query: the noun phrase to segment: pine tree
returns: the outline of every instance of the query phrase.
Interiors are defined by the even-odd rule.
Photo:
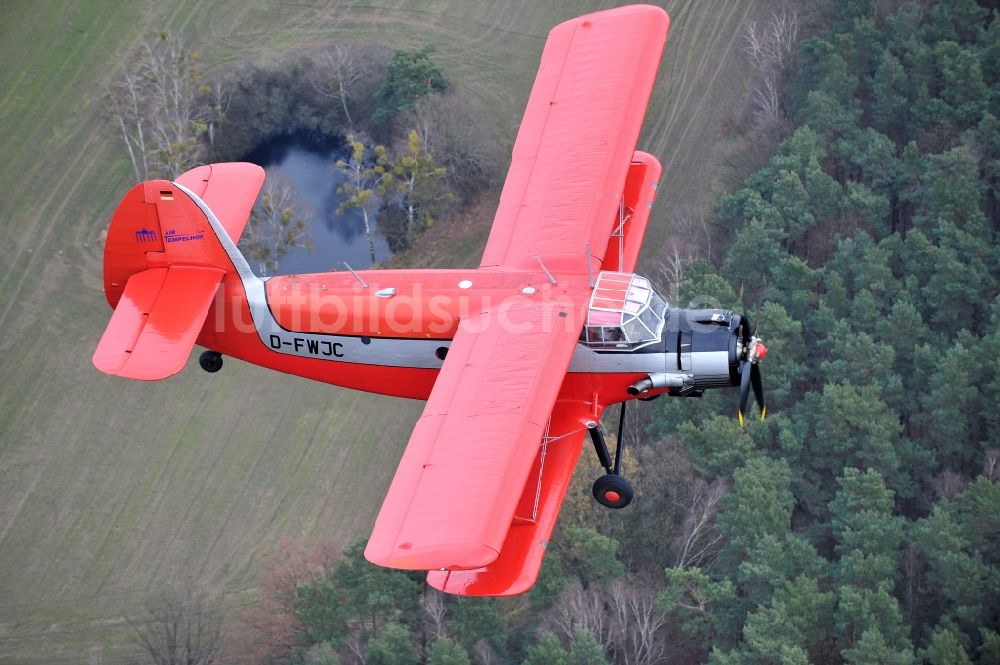
[[[904,531],[904,520],[892,514],[894,501],[893,493],[886,487],[880,474],[874,468],[861,471],[855,468],[847,468],[838,480],[841,488],[830,505],[831,524],[839,558],[835,566],[834,576],[840,585],[851,585],[872,590],[882,588],[892,592],[898,575]]]
[[[470,661],[468,653],[462,645],[449,638],[442,638],[435,641],[431,646],[428,652],[428,657],[427,661],[428,665],[469,665]]]
[[[744,465],[733,473],[734,487],[733,492],[724,498],[717,520],[717,527],[728,541],[719,556],[719,563],[725,569],[734,571],[747,554],[762,538],[769,535],[781,539],[789,533],[791,512],[795,502],[790,489],[790,470],[787,462],[757,455],[749,458]]]
[[[831,591],[822,592],[815,578],[801,575],[780,587],[769,602],[749,615],[744,628],[745,651],[753,662],[815,662],[827,654],[832,646],[832,616],[836,597]]]
[[[342,601],[365,632],[373,636],[379,636],[388,623],[412,623],[420,615],[419,604],[419,586],[410,576],[401,571],[371,565],[363,556],[366,541],[359,541],[346,551],[344,557],[335,568],[331,576],[333,581],[342,595]]]
[[[336,645],[340,643],[349,632],[348,613],[342,602],[343,595],[331,578],[321,578],[313,584],[299,586],[296,590],[296,597],[293,605],[295,616],[301,624],[301,635],[306,645],[325,643]]]
[[[399,112],[411,109],[414,103],[419,97],[434,92],[442,92],[451,85],[440,69],[430,58],[434,50],[433,46],[427,46],[417,51],[397,50],[387,65],[385,81],[376,94],[379,104],[375,111],[373,119],[376,124],[386,124]]]
[[[967,634],[984,625],[989,606],[998,592],[996,576],[973,549],[960,522],[955,518],[953,505],[938,502],[929,516],[915,523],[913,534],[913,545],[924,561],[926,567],[921,577],[922,585],[917,590],[917,609],[923,622],[929,624],[950,622]]]
[[[421,661],[420,655],[413,643],[410,632],[406,627],[396,623],[389,623],[384,626],[379,635],[368,642],[365,657],[365,665],[418,665]]]
[[[714,645],[723,649],[732,648],[740,639],[744,617],[740,611],[740,601],[736,586],[731,580],[725,579],[714,581],[698,567],[685,568],[670,568],[666,570],[667,581],[666,588],[658,599],[664,610],[678,618],[685,633],[697,636],[706,655]]]
[[[509,629],[506,618],[497,599],[491,598],[473,598],[457,598],[453,600],[453,609],[449,611],[449,625],[467,648],[473,648],[477,643],[484,641],[499,651],[504,648]]]
[[[573,637],[570,643],[569,662],[575,665],[609,665],[603,649],[594,636],[589,630],[577,629],[574,633]]]
[[[938,360],[930,381],[922,395],[923,412],[919,421],[922,426],[922,437],[927,448],[934,450],[939,464],[952,470],[969,472],[975,470],[976,448],[978,429],[978,415],[981,410],[978,391],[973,377],[980,376],[979,360],[975,354],[958,342],[944,353],[938,353]]]
[[[385,165],[384,176],[376,189],[383,202],[383,210],[394,208],[400,223],[392,224],[392,218],[385,220],[383,225],[388,235],[394,238],[397,247],[409,246],[424,230],[430,227],[443,215],[454,198],[447,185],[445,168],[437,166],[434,157],[425,150],[416,131],[410,130],[405,149]]]
[[[909,82],[903,65],[893,53],[884,51],[870,82],[872,93],[871,113],[874,127],[897,143],[904,143],[907,136],[906,132],[910,124],[910,101],[908,97]]]
[[[936,630],[926,653],[926,659],[929,665],[972,665],[972,661],[963,647],[958,638],[951,630],[945,628]]]
[[[562,531],[555,544],[566,572],[575,576],[586,588],[605,585],[611,580],[624,574],[626,569],[618,557],[619,541],[599,533],[591,527],[572,527]]]
[[[852,646],[841,651],[844,661],[851,665],[911,665],[914,661],[914,656],[911,649],[905,648],[894,648],[887,644],[884,637],[878,627],[873,627],[863,632],[860,638]]]
[[[803,436],[807,444],[803,452],[804,485],[799,495],[802,502],[818,517],[826,516],[828,503],[835,497],[835,480],[845,467],[873,468],[879,471],[894,491],[910,497],[916,491],[906,463],[907,449],[901,440],[899,418],[885,403],[878,387],[873,385],[856,386],[847,381],[838,384],[826,383],[821,394],[809,394],[796,408],[795,417],[808,433]]]
[[[526,656],[521,665],[572,665],[567,653],[562,647],[555,635],[546,631],[538,640],[537,643],[529,647],[526,651]]]

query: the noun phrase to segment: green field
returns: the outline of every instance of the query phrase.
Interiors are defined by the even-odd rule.
[[[505,140],[512,143],[547,31],[559,21],[615,2],[475,2],[435,0],[346,4],[181,1],[171,3],[6,1],[0,23],[0,221],[4,235],[0,254],[0,661],[14,663],[119,662],[124,629],[122,617],[159,586],[191,579],[223,592],[231,609],[239,609],[252,595],[256,567],[279,540],[352,542],[367,533],[421,404],[330,388],[232,361],[218,375],[204,375],[193,358],[186,372],[156,385],[110,379],[92,368],[89,358],[110,314],[101,292],[101,234],[118,199],[132,183],[126,153],[103,119],[100,99],[138,38],[163,28],[182,34],[200,50],[212,73],[224,73],[246,62],[277,62],[288,56],[318,53],[336,39],[351,38],[410,48],[435,43],[436,58],[450,79],[489,108]],[[707,210],[724,180],[732,178],[729,138],[745,106],[748,65],[742,51],[741,24],[769,13],[776,3],[735,0],[664,2],[674,24],[640,147],[657,155],[666,167],[642,265],[651,274],[676,215]],[[424,238],[414,263],[446,255],[474,265],[488,232],[490,215],[481,215],[465,229],[443,223]]]

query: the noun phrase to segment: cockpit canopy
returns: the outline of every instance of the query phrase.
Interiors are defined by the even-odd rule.
[[[609,350],[631,351],[658,341],[663,328],[667,305],[663,298],[656,293],[647,279],[634,274],[604,271],[599,274],[590,302],[587,319],[580,341],[590,348]]]

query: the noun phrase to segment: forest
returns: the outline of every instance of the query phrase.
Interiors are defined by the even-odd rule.
[[[259,602],[243,616],[249,637],[232,656],[260,663],[402,665],[484,663],[650,665],[663,662],[732,664],[769,663],[1000,663],[1000,417],[993,406],[1000,400],[1000,253],[996,241],[1000,223],[1000,16],[994,3],[960,0],[932,3],[849,0],[823,3],[786,59],[758,52],[770,84],[769,117],[777,148],[738,190],[721,195],[710,224],[715,254],[673,266],[676,302],[745,310],[771,350],[763,366],[768,417],[743,428],[737,423],[735,395],[717,392],[700,399],[662,398],[644,410],[642,429],[630,432],[627,463],[639,494],[624,512],[601,511],[591,503],[584,483],[572,489],[537,586],[524,597],[506,600],[453,598],[426,589],[422,577],[374,567],[364,562],[362,541],[341,552],[336,547],[286,545],[261,572]]]

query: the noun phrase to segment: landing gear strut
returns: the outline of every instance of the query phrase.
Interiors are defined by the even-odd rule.
[[[220,353],[208,350],[200,354],[199,359],[199,363],[202,369],[209,373],[214,373],[220,370],[223,365],[223,358]]]
[[[629,504],[634,496],[634,492],[629,482],[620,473],[624,445],[625,403],[621,404],[621,411],[618,430],[618,437],[613,464],[599,423],[593,423],[589,430],[599,461],[607,473],[596,480],[593,486],[593,495],[598,502],[607,507],[617,509],[623,508]]]

